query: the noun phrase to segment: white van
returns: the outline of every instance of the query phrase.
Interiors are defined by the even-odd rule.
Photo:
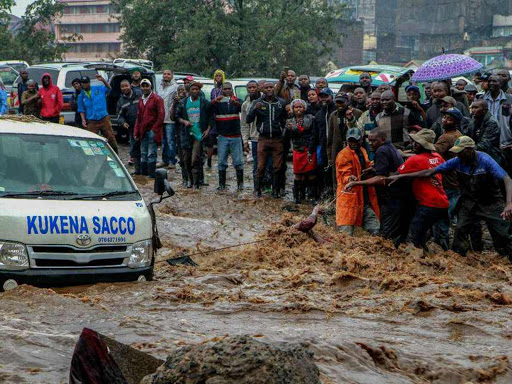
[[[37,285],[77,284],[102,281],[123,281],[152,278],[155,253],[160,244],[152,204],[160,202],[165,191],[171,197],[174,193],[168,184],[166,170],[157,170],[154,191],[161,195],[159,201],[155,201],[147,206],[130,176],[117,156],[102,137],[78,128],[43,122],[28,122],[13,117],[0,119],[0,289],[10,289],[22,283]]]

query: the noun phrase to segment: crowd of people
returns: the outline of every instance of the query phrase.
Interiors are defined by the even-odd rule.
[[[361,73],[357,87],[344,87],[335,95],[325,78],[319,78],[312,87],[308,75],[297,76],[293,70],[285,69],[277,83],[269,81],[248,81],[245,101],[237,98],[223,71],[217,70],[213,75],[215,85],[208,100],[202,90],[203,85],[191,76],[185,77],[183,85],[178,85],[171,70],[164,70],[161,84],[153,84],[135,71],[130,79],[121,81],[121,96],[117,105],[118,123],[130,132],[130,162],[134,168],[134,173],[154,177],[156,167],[180,168],[184,187],[200,189],[204,184],[204,166],[210,167],[215,147],[218,155],[218,190],[226,190],[229,157],[236,172],[237,190],[244,189],[244,154],[252,155],[253,193],[260,198],[266,189],[275,199],[284,196],[290,151],[293,170],[293,198],[296,204],[336,199],[336,223],[340,231],[352,234],[356,226],[393,240],[396,246],[409,241],[417,248],[425,248],[430,237],[444,249],[452,248],[463,255],[469,249],[482,250],[482,220],[486,224],[498,252],[512,258],[512,240],[509,221],[512,217],[512,135],[511,129],[512,103],[509,71],[501,70],[475,75],[473,85],[460,78],[454,85],[448,80],[422,84],[424,98],[419,85],[411,83],[409,73],[397,78],[393,86],[386,84],[374,87],[370,73]],[[92,86],[89,78],[74,79],[73,85],[78,92],[72,102],[76,109],[76,125],[105,136],[115,151],[117,146],[106,106],[106,98],[111,86],[100,76],[96,76],[101,84]],[[44,120],[55,121],[62,107],[62,96],[49,75],[43,75],[41,89],[22,72],[20,113],[39,115]],[[397,101],[400,89],[406,81],[407,101]],[[163,146],[161,162],[157,162],[159,144]],[[452,225],[455,229],[452,242],[450,236]]]

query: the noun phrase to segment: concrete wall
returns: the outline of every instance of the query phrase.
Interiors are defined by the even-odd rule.
[[[342,38],[343,47],[336,52],[336,58],[334,60],[338,67],[342,67],[352,65],[359,65],[363,64],[363,49],[364,25],[362,21],[350,21],[346,22],[340,22],[338,29],[339,33],[344,36]]]

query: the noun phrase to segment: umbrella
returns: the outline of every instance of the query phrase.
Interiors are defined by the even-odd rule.
[[[412,77],[412,80],[418,82],[425,82],[450,79],[454,77],[474,72],[483,67],[483,65],[469,56],[457,54],[444,54],[430,59],[421,65],[417,70]]]

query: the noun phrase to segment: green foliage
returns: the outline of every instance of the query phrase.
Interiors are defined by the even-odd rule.
[[[52,24],[54,18],[61,13],[63,6],[58,0],[37,0],[28,6],[25,14],[22,18],[20,29],[13,36],[7,29],[6,23],[0,27],[0,60],[14,59],[25,60],[31,64],[35,64],[41,62],[59,60],[67,49],[66,44],[56,42],[55,35]],[[1,8],[7,4],[14,5],[14,1],[4,0],[0,0],[0,10],[8,8]],[[66,41],[73,41],[81,37],[74,35],[66,39]]]
[[[127,55],[131,57],[144,56],[154,61],[157,67],[168,66],[176,70],[197,72],[210,76],[216,68],[222,68],[231,76],[278,76],[285,65],[302,73],[319,73],[331,57],[332,52],[341,45],[341,37],[337,31],[337,23],[344,17],[344,7],[335,1],[320,0],[200,0],[162,1],[140,0],[114,0],[119,12],[123,32],[122,37]]]
[[[9,18],[9,14],[11,10],[12,7],[16,5],[16,2],[13,0],[0,0],[0,20],[7,21],[8,23]]]

